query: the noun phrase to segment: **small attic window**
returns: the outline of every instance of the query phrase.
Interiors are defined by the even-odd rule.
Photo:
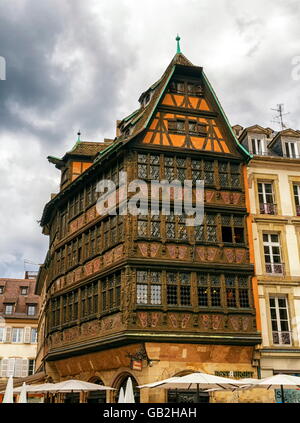
[[[202,85],[198,84],[187,83],[187,89],[189,94],[199,96],[203,95],[203,90]]]
[[[127,137],[130,135],[130,128],[129,127],[125,129],[124,132],[124,136]]]
[[[144,98],[143,103],[144,108],[150,101],[151,97],[151,94],[149,93],[147,93]]]
[[[184,93],[185,89],[185,85],[183,81],[172,81],[170,85],[170,90],[173,92],[180,93]]]

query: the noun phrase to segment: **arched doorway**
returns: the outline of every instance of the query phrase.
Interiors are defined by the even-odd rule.
[[[87,400],[88,403],[106,403],[106,391],[102,390],[104,391],[91,391],[88,393]],[[100,378],[96,376],[89,380],[90,383],[94,383],[100,385],[104,385],[103,381]]]
[[[209,403],[210,396],[208,392],[200,391],[195,390],[197,389],[182,389],[171,389],[167,391],[167,402],[170,403]],[[183,371],[178,373],[173,377],[178,377],[187,375],[193,373],[192,371]]]
[[[130,377],[132,381],[135,403],[140,403],[140,391],[138,387],[137,389],[138,384],[135,378],[129,373],[122,373],[117,379],[114,384],[114,386],[116,389],[114,397],[116,404],[118,401],[120,390],[122,387],[124,392],[125,393],[127,381],[129,377]]]

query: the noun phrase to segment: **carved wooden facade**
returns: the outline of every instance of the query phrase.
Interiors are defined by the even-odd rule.
[[[50,236],[49,251],[38,282],[40,288],[46,282],[45,360],[52,360],[114,346],[143,341],[189,342],[246,345],[256,345],[259,341],[256,323],[252,284],[253,265],[250,264],[244,178],[244,166],[249,158],[232,133],[222,110],[201,68],[192,65],[179,53],[173,60],[160,81],[143,94],[140,109],[119,123],[119,136],[86,165],[80,167],[86,169],[64,188],[46,205],[42,219],[43,231]],[[127,171],[129,181],[141,178],[149,184],[151,180],[191,179],[195,182],[202,178],[205,182],[205,218],[202,226],[187,227],[184,218],[173,213],[167,216],[160,212],[154,216],[149,215],[99,216],[96,209],[97,194],[96,185],[100,179],[111,179],[122,190],[118,178],[120,171]],[[73,159],[84,163],[84,157],[77,158]]]

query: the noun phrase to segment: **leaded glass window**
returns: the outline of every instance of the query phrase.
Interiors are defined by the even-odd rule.
[[[162,301],[161,296],[161,272],[152,271],[148,270],[139,270],[136,272],[137,280],[137,287],[136,291],[137,299],[137,304],[160,305]]]
[[[203,174],[205,183],[205,185],[213,185],[215,184],[214,171],[214,165],[212,161],[204,161],[204,170]]]
[[[191,300],[190,295],[191,297],[190,286],[190,280],[191,274],[188,272],[167,272],[167,304],[170,305],[187,306],[191,305]]]
[[[160,215],[151,215],[150,209],[148,215],[138,215],[137,228],[137,235],[140,237],[159,238],[161,237],[160,226],[161,224]]]
[[[167,215],[166,218],[166,237],[169,239],[173,239],[176,237],[175,222],[175,217],[173,213],[170,213],[170,215]]]
[[[236,299],[236,285],[235,276],[233,275],[225,275],[226,296],[227,302],[227,306],[230,307],[235,307],[237,306]]]
[[[196,241],[198,241],[217,242],[217,215],[215,214],[206,214],[203,221],[202,225],[196,226],[195,229],[195,237]]]
[[[197,275],[198,295],[198,305],[201,307],[221,307],[221,287],[220,276],[206,273],[202,273]]]
[[[102,312],[107,311],[118,308],[120,305],[120,301],[121,279],[121,274],[119,273],[109,275],[101,280],[101,292]]]
[[[219,172],[219,182],[221,187],[227,188],[231,187],[232,188],[240,188],[241,186],[240,169],[240,165],[238,164],[227,162],[219,162],[218,170]]]

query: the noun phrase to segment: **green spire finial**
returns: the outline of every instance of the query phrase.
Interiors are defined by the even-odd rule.
[[[180,44],[180,37],[177,33],[176,42],[177,40],[177,54],[181,53]]]
[[[81,142],[80,141],[81,132],[79,130],[77,134],[78,136],[77,142]]]

